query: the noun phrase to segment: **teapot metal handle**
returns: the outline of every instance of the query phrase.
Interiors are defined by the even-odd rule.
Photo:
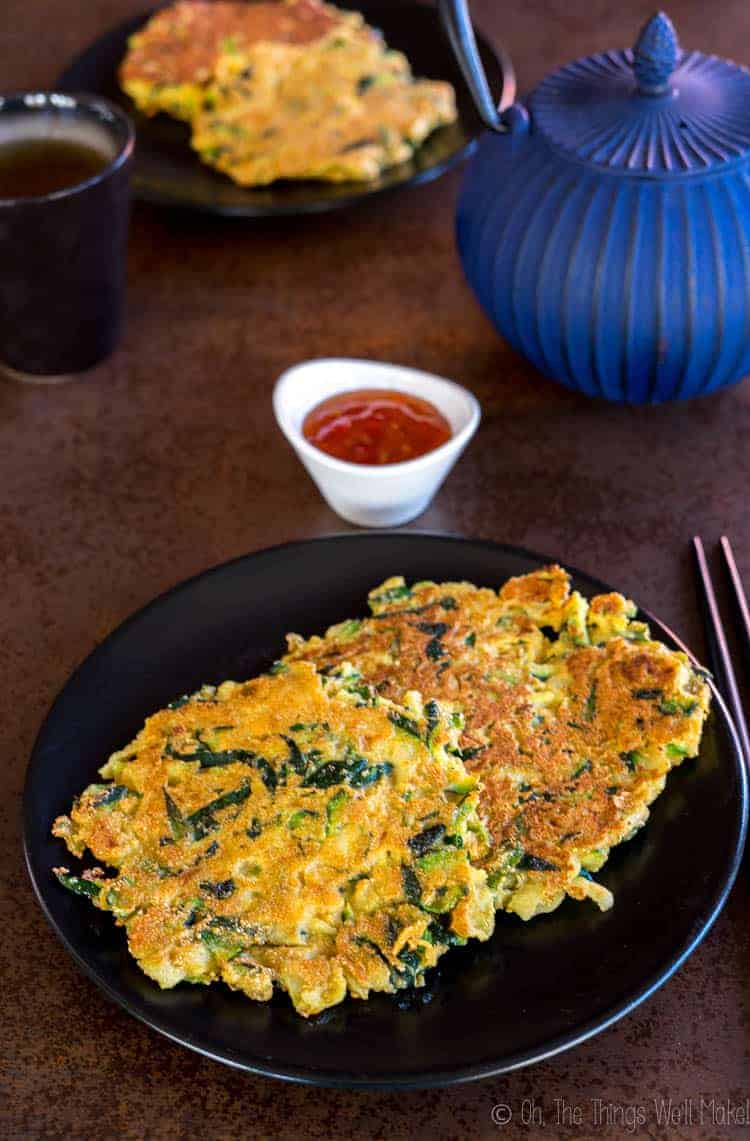
[[[447,34],[478,113],[485,126],[494,131],[501,132],[507,130],[501,118],[502,113],[514,103],[516,92],[516,82],[514,70],[510,59],[502,49],[498,51],[503,77],[501,96],[496,107],[478,49],[466,0],[438,0],[438,6],[443,26]]]

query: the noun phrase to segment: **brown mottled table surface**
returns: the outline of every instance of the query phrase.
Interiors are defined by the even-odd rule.
[[[6,1137],[427,1137],[736,1137],[744,1132],[707,1113],[699,1124],[700,1098],[736,1102],[750,1095],[750,889],[743,872],[719,921],[678,975],[635,1012],[592,1041],[532,1069],[446,1091],[390,1094],[320,1091],[253,1078],[197,1057],[142,1026],[110,1003],[78,972],[36,907],[22,864],[18,813],[26,761],[42,716],[73,667],[128,614],[177,581],[225,559],[281,541],[339,530],[345,526],[327,509],[273,425],[270,390],[279,371],[299,359],[332,353],[394,360],[459,378],[481,398],[485,418],[479,434],[418,527],[497,539],[545,551],[619,585],[703,650],[686,545],[692,533],[732,535],[744,575],[750,580],[750,382],[695,404],[635,410],[588,402],[542,379],[497,339],[461,277],[453,243],[452,216],[460,175],[455,173],[430,186],[400,193],[348,214],[271,225],[219,222],[138,207],[133,217],[126,332],[115,358],[86,379],[55,390],[0,384],[0,534],[3,670],[0,691],[4,745],[0,807],[0,1133]],[[589,0],[474,0],[477,21],[512,52],[523,89],[573,55],[631,43],[652,2]],[[49,86],[67,59],[108,26],[138,10],[146,0],[4,0],[1,23],[0,72],[4,89]],[[686,44],[750,61],[750,8],[740,0],[725,0],[710,19],[701,0],[674,0],[670,11]],[[694,1098],[694,1126],[660,1126],[653,1100]],[[499,1102],[511,1106],[515,1120],[503,1129],[493,1124],[489,1111]],[[645,1106],[646,1123],[627,1130],[638,1106]]]

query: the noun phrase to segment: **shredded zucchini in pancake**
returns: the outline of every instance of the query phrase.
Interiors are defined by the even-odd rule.
[[[458,754],[480,781],[480,813],[494,844],[484,861],[497,906],[527,919],[557,907],[566,896],[592,899],[604,910],[612,905],[612,894],[592,877],[604,864],[612,846],[630,838],[647,820],[649,803],[663,790],[668,772],[686,757],[696,756],[709,703],[709,688],[686,656],[652,640],[646,624],[635,620],[636,607],[616,593],[595,597],[590,603],[571,589],[568,573],[555,566],[510,580],[497,592],[464,583],[406,583],[402,577],[391,578],[370,592],[371,618],[338,624],[322,638],[289,637],[288,661],[307,659],[325,673],[354,670],[381,695],[397,701],[414,688],[452,710],[463,728]]]
[[[413,77],[407,56],[386,46],[380,33],[366,24],[361,14],[314,0],[262,0],[258,3],[194,0],[181,0],[157,11],[131,39],[119,73],[122,87],[145,115],[164,112],[191,124],[191,145],[203,161],[243,186],[263,186],[282,179],[315,179],[336,182],[374,180],[387,168],[410,159],[416,149],[436,128],[457,121],[455,93],[451,83]]]
[[[91,784],[53,828],[77,857],[86,849],[117,874],[97,868],[80,876],[56,868],[59,880],[125,925],[130,950],[145,973],[164,987],[221,980],[255,1000],[269,1000],[275,984],[288,992],[297,1011],[309,1017],[342,1000],[349,993],[357,998],[423,984],[425,971],[452,945],[490,937],[495,913],[485,871],[478,866],[487,851],[486,835],[477,815],[477,783],[454,752],[455,731],[435,701],[423,706],[415,694],[400,706],[378,699],[349,676],[323,683],[311,665],[300,663],[244,684],[226,682],[153,715],[133,742],[110,759],[100,772],[106,783]]]
[[[554,566],[508,581],[498,592],[463,583],[386,581],[370,593],[371,617],[340,622],[321,637],[288,636],[288,653],[267,677],[206,687],[149,718],[140,734],[101,769],[103,781],[89,786],[52,829],[77,857],[89,850],[103,866],[78,874],[55,868],[61,884],[112,914],[126,929],[130,950],[145,973],[164,987],[220,980],[258,1001],[283,988],[300,1014],[311,1016],[344,999],[424,984],[424,974],[450,946],[491,936],[496,908],[527,919],[554,909],[567,897],[612,906],[610,890],[594,878],[615,845],[630,838],[644,823],[672,768],[697,753],[709,702],[709,686],[687,657],[654,641],[632,604],[616,593],[584,600],[561,568]]]

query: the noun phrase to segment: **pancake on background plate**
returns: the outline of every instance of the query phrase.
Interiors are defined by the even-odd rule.
[[[386,168],[409,159],[418,145],[438,126],[456,120],[455,96],[450,84],[413,79],[405,55],[385,49],[378,39],[358,36],[346,40],[337,35],[303,49],[261,44],[240,53],[225,55],[219,62],[212,107],[194,118],[192,145],[204,159],[244,186],[268,184],[280,178],[316,178],[331,181],[374,180]]]
[[[326,36],[335,28],[361,26],[361,19],[314,0],[247,3],[228,0],[179,0],[174,4],[157,10],[144,27],[131,37],[127,54],[120,67],[120,84],[142,112],[151,115],[162,111],[189,122],[202,107],[222,54],[259,42],[302,45]]]
[[[191,144],[203,160],[243,186],[266,185],[281,179],[317,179],[337,182],[375,180],[385,169],[408,159],[433,130],[457,120],[454,88],[448,83],[413,78],[407,57],[389,49],[378,32],[368,26],[360,15],[312,0],[252,4],[184,0],[157,13],[132,40],[120,74],[123,88],[147,115],[163,111],[192,124]]]

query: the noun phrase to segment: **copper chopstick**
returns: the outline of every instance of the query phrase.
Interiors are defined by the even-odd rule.
[[[738,570],[729,538],[723,535],[720,541],[721,549],[730,583],[739,622],[739,635],[748,669],[750,669],[750,610],[740,575]]]
[[[703,611],[710,664],[718,687],[726,701],[732,717],[746,762],[750,766],[750,737],[738,686],[716,597],[701,538],[696,536],[692,539]]]

